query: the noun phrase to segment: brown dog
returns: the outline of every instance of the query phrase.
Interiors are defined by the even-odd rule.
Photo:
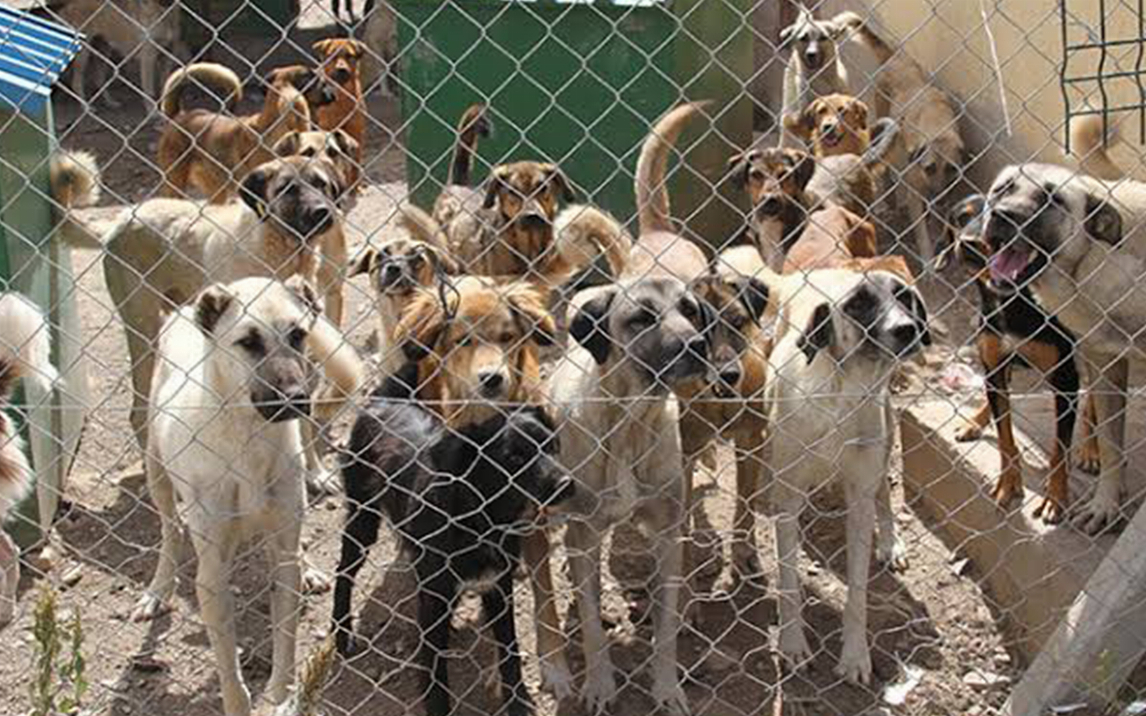
[[[830,206],[812,213],[800,237],[787,252],[782,273],[790,273],[801,270],[806,271],[822,268],[841,267],[851,259],[876,257],[877,253],[875,229],[872,224],[842,206]]]
[[[254,168],[273,159],[272,146],[291,131],[306,131],[311,128],[310,99],[320,104],[332,98],[324,82],[318,81],[313,70],[300,66],[275,69],[266,79],[267,87],[263,110],[258,114],[238,118],[202,109],[183,110],[182,95],[191,86],[206,88],[230,104],[241,99],[242,89],[238,76],[228,68],[214,63],[196,63],[178,70],[169,77],[164,87],[161,104],[163,111],[170,121],[159,140],[157,162],[164,176],[163,196],[187,197],[190,188],[198,189],[211,203],[224,203],[234,196],[242,179]]]
[[[785,254],[802,233],[808,217],[815,207],[816,199],[805,190],[816,169],[815,160],[806,152],[795,149],[768,148],[752,150],[733,156],[728,162],[731,177],[737,186],[747,193],[752,207],[749,221],[755,244],[768,268],[778,272],[783,266]]]
[[[367,129],[367,117],[359,72],[359,65],[365,47],[357,40],[342,38],[330,38],[315,42],[312,47],[319,56],[321,72],[336,87],[334,101],[315,109],[315,120],[318,127],[326,131],[343,130],[353,138],[358,145],[354,159],[361,169]]]

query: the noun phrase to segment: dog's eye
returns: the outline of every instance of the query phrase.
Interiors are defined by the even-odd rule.
[[[304,329],[296,327],[287,336],[288,343],[292,349],[299,350],[301,349],[307,336],[307,332]]]
[[[681,302],[680,309],[681,314],[686,318],[690,320],[696,317],[698,313],[698,308],[692,301],[686,300]]]
[[[253,355],[258,356],[262,355],[265,351],[263,342],[261,336],[256,333],[252,332],[235,341],[235,344],[247,352]]]
[[[507,345],[513,342],[515,338],[514,333],[507,331],[500,334],[497,339],[498,343],[502,345]]]
[[[748,324],[749,320],[747,316],[743,314],[737,313],[728,318],[728,322],[733,328],[739,330],[744,328]]]
[[[647,308],[642,308],[633,315],[631,322],[635,325],[652,325],[658,318],[655,312]]]

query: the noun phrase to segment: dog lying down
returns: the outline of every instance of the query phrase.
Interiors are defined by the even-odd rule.
[[[343,471],[348,514],[336,584],[333,620],[338,648],[343,655],[351,652],[352,630],[350,610],[354,580],[376,538],[384,512],[411,554],[418,581],[419,627],[422,638],[418,661],[424,671],[427,714],[445,716],[451,710],[447,663],[443,653],[448,648],[450,615],[456,599],[465,587],[481,591],[485,618],[492,626],[497,644],[505,713],[517,716],[533,713],[531,701],[522,679],[513,608],[513,574],[520,561],[522,539],[544,508],[566,500],[573,493],[573,481],[554,459],[558,446],[554,427],[539,407],[522,407],[458,429],[448,429],[441,416],[409,401],[418,366],[410,362],[397,374],[388,378],[357,418],[351,433]]]

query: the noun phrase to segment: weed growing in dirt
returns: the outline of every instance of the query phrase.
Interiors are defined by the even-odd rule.
[[[71,620],[64,624],[59,617],[55,591],[45,583],[41,588],[34,611],[32,628],[35,656],[35,675],[30,687],[31,695],[32,716],[55,716],[59,714],[73,714],[78,712],[88,685],[85,675],[86,663],[83,652],[83,638],[82,617],[78,607],[73,611]]]

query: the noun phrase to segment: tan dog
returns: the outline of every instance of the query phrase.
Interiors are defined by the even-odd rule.
[[[159,98],[160,61],[168,54],[174,54],[176,58],[185,58],[190,54],[181,36],[182,3],[169,3],[158,0],[135,0],[131,2],[110,2],[106,0],[66,0],[50,6],[50,14],[84,33],[89,39],[77,55],[72,69],[71,87],[82,102],[88,101],[87,76],[92,53],[89,42],[100,37],[124,57],[136,57],[139,63],[141,88],[149,99]],[[120,105],[104,87],[103,101],[114,108]],[[107,82],[106,74],[98,84],[102,86]]]
[[[924,261],[929,262],[935,257],[934,246],[928,227],[931,203],[943,201],[959,180],[966,160],[964,142],[958,129],[958,116],[949,97],[929,82],[923,70],[905,51],[898,50],[873,31],[864,19],[856,13],[844,13],[836,19],[856,31],[853,37],[871,50],[882,66],[876,77],[876,113],[882,117],[889,116],[897,121],[903,156],[896,159],[904,185],[901,193],[914,223],[916,243]]]
[[[334,101],[314,109],[314,118],[318,127],[327,131],[343,130],[355,140],[357,147],[354,159],[361,172],[366,139],[367,117],[358,65],[365,49],[362,44],[352,39],[340,38],[330,38],[313,43],[312,49],[317,53],[321,72],[335,87]],[[357,184],[351,184],[352,188],[357,189]]]
[[[815,98],[837,93],[850,94],[849,75],[838,53],[838,43],[847,35],[848,27],[841,20],[844,14],[829,20],[817,20],[811,10],[800,4],[797,21],[780,32],[781,46],[789,49],[790,53],[784,76],[782,116],[798,116]],[[787,127],[785,123],[781,123],[780,147],[792,147],[797,145],[796,138]]]
[[[840,206],[831,206],[815,212],[811,215],[800,237],[787,252],[783,268],[784,273],[842,266],[853,259],[875,257],[877,253],[875,229],[872,224]]]
[[[109,292],[126,329],[134,389],[132,423],[141,446],[146,444],[146,403],[151,383],[154,358],[152,350],[166,308],[182,305],[210,282],[227,282],[251,276],[269,276],[283,280],[298,274],[312,281],[318,266],[317,251],[332,232],[340,231],[341,218],[336,199],[342,193],[336,169],[326,160],[291,157],[274,160],[257,168],[244,179],[241,194],[243,201],[220,206],[178,199],[153,199],[127,209],[104,239],[106,244],[103,266]],[[319,425],[323,425],[340,409],[340,402],[356,390],[363,377],[354,372],[338,376],[317,402],[315,413]],[[322,471],[316,453],[308,454],[312,476]]]
[[[761,150],[752,150],[733,156],[728,162],[731,177],[738,187],[747,193],[752,208],[749,220],[755,244],[765,263],[773,271],[778,272],[782,268],[786,252],[802,233],[809,215],[814,209],[817,199],[805,190],[816,169],[815,160],[806,152],[794,149],[769,148]]]
[[[226,67],[211,63],[196,63],[176,71],[166,82],[161,103],[162,111],[170,120],[159,141],[157,163],[164,176],[163,196],[186,197],[191,189],[198,189],[211,203],[223,203],[232,198],[244,176],[255,167],[273,159],[272,147],[289,132],[311,130],[311,115],[307,95],[321,103],[325,86],[310,69],[300,66],[275,69],[267,78],[267,89],[263,109],[259,114],[237,118],[201,109],[186,110],[182,109],[182,94],[191,86],[205,87],[229,104],[242,98],[242,86],[236,74]]]

